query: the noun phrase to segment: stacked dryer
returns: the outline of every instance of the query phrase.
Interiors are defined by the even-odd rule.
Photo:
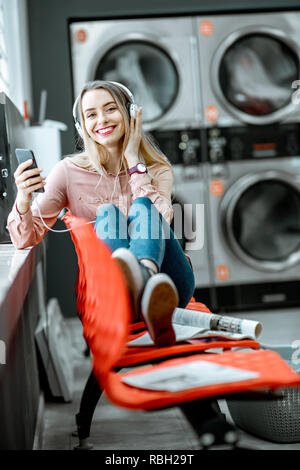
[[[75,22],[70,24],[70,36],[73,79],[74,97],[78,95],[83,85],[88,81],[98,79],[117,81],[125,85],[134,93],[136,102],[143,107],[143,118],[145,130],[160,129],[180,129],[189,127],[196,128],[201,119],[200,94],[196,78],[198,57],[196,40],[193,34],[193,18],[146,18],[144,19],[134,19]]]
[[[300,12],[272,13],[212,16],[196,19],[198,36],[204,126],[206,130],[208,159],[207,178],[209,201],[209,238],[211,242],[211,263],[212,285],[216,292],[214,309],[222,310],[300,304],[300,141],[300,107],[297,97],[300,62]]]
[[[277,12],[269,13],[217,15],[206,17],[147,18],[74,22],[69,25],[73,75],[74,99],[86,81],[100,79],[119,81],[130,88],[135,95],[136,101],[143,106],[144,129],[152,133],[174,166],[175,176],[174,202],[192,205],[194,209],[185,216],[197,213],[196,206],[203,204],[205,209],[204,247],[190,252],[195,271],[197,288],[210,286],[215,294],[212,308],[216,310],[228,310],[254,307],[299,304],[300,254],[300,194],[300,109],[298,87],[300,63],[300,12]],[[199,240],[204,227],[193,217],[184,222],[192,226]],[[189,246],[183,236],[184,247]]]
[[[182,243],[191,258],[195,273],[197,287],[204,287],[210,285],[208,263],[207,238],[203,233],[204,229],[202,216],[200,228],[196,218],[197,206],[206,206],[202,159],[202,146],[200,128],[203,118],[201,111],[201,91],[199,87],[199,60],[194,18],[190,17],[164,18],[149,18],[74,22],[70,24],[70,39],[73,77],[74,99],[86,81],[98,79],[111,80],[123,83],[132,91],[138,104],[143,106],[143,128],[152,134],[173,165],[175,172],[174,202],[183,209],[185,204],[192,205],[185,213],[186,217],[182,228]],[[198,241],[204,235],[204,243],[201,247],[188,238],[192,231],[184,229],[193,227],[196,233],[195,224],[199,233],[193,234]]]

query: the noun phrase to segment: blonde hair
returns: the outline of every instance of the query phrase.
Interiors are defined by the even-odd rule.
[[[116,84],[108,81],[102,81],[98,80],[96,81],[88,82],[82,89],[78,99],[78,106],[80,114],[81,127],[82,131],[83,151],[77,154],[70,155],[72,160],[76,165],[88,170],[95,171],[102,175],[106,174],[105,165],[109,158],[109,153],[105,147],[91,139],[86,130],[82,108],[82,99],[85,93],[91,90],[100,89],[105,89],[110,93],[115,101],[124,121],[125,133],[123,141],[123,147],[122,152],[123,155],[128,143],[130,132],[130,118],[125,104],[132,101],[124,90]],[[140,157],[144,163],[148,166],[156,164],[166,165],[172,168],[170,163],[165,155],[161,151],[150,135],[146,135],[142,129],[142,134],[140,146]]]

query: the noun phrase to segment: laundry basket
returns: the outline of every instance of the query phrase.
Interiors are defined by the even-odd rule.
[[[279,390],[281,396],[277,397],[269,397],[263,398],[255,396],[250,399],[228,399],[227,404],[232,418],[236,425],[245,431],[264,439],[280,443],[287,443],[300,442],[300,387],[286,387]],[[300,362],[300,353],[297,358],[297,350],[289,346],[272,346],[262,345],[262,349],[270,349],[278,353],[294,370],[300,374],[300,364],[295,362]]]

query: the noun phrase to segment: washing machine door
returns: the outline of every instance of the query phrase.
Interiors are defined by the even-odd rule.
[[[166,51],[149,41],[143,40],[131,40],[113,46],[103,55],[99,58],[93,74],[93,79],[108,80],[120,82],[129,88],[135,96],[135,100],[138,105],[143,106],[143,121],[147,123],[154,121],[160,118],[169,110],[177,96],[179,87],[179,79],[177,70],[173,61]]]
[[[297,46],[293,43],[289,42],[281,32],[271,28],[263,27],[257,27],[255,31],[244,29],[242,31],[231,34],[218,50],[213,65],[212,73],[214,78],[215,91],[226,108],[234,115],[244,122],[254,124],[264,124],[278,121],[295,108],[292,99],[295,90],[291,85],[296,86],[299,75],[299,55]]]
[[[300,191],[292,175],[279,173],[273,170],[245,176],[236,181],[225,194],[221,204],[221,212],[222,224],[226,238],[231,249],[239,259],[258,270],[268,272],[277,272],[290,268],[300,261]]]

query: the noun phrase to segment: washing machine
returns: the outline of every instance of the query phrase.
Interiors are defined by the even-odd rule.
[[[125,85],[133,92],[136,102],[143,107],[143,126],[145,130],[197,128],[201,122],[201,109],[199,85],[199,68],[197,48],[197,39],[194,29],[195,24],[191,17],[166,17],[162,18],[146,18],[71,22],[69,26],[74,97],[78,95],[83,85],[88,81],[98,79],[117,81]]]
[[[214,308],[247,308],[267,306],[300,304],[300,139],[300,123],[287,123],[265,126],[259,126],[220,128],[215,127],[207,129],[208,154],[218,155],[216,159],[206,167],[207,175],[209,214],[209,237],[211,241],[211,253],[212,285],[215,289],[217,299]]]
[[[172,199],[174,214],[174,218],[172,223],[172,227],[185,252],[189,257],[192,263],[195,277],[195,287],[200,290],[199,295],[199,300],[209,302],[209,293],[202,290],[208,288],[211,284],[209,264],[209,242],[207,234],[208,206],[206,178],[206,174],[205,167],[208,163],[203,163],[202,153],[204,149],[202,143],[202,136],[199,130],[173,130],[168,131],[153,131],[151,134],[161,149],[169,159],[172,164],[174,171],[174,181]]]
[[[298,92],[299,85],[300,43],[300,11],[259,13],[251,14],[233,14],[199,17],[195,18],[198,38],[200,69],[200,85],[203,108],[204,122],[206,127],[221,126],[235,126],[248,124],[257,125],[263,125],[279,122],[299,122],[300,118]]]

